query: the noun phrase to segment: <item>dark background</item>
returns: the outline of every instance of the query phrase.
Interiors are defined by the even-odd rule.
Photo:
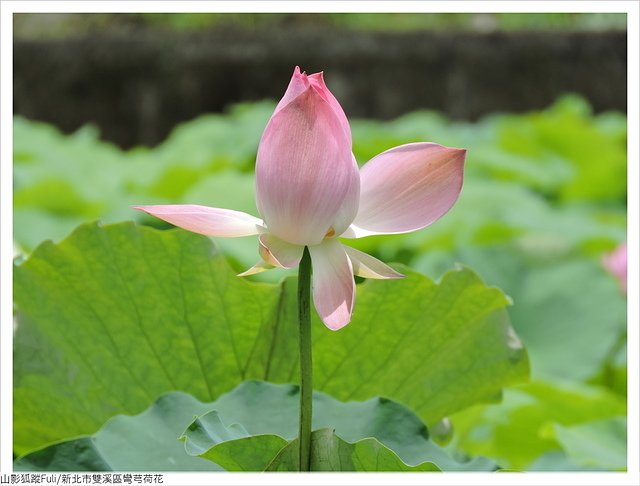
[[[310,72],[324,70],[327,83],[350,117],[389,119],[420,108],[439,110],[452,118],[473,120],[488,113],[498,111],[518,112],[546,107],[567,91],[583,95],[597,112],[611,109],[626,112],[626,35],[620,19],[585,25],[583,19],[553,29],[552,17],[541,18],[539,23],[512,28],[503,16],[441,17],[425,14],[361,16],[293,15],[214,15],[175,17],[128,15],[105,15],[101,16],[25,14],[14,18],[14,113],[52,123],[68,133],[91,121],[100,128],[103,137],[123,147],[159,144],[176,124],[207,112],[219,112],[236,102],[281,97],[295,64]]]

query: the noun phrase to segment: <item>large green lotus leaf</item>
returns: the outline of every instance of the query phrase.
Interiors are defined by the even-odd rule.
[[[596,259],[573,259],[551,265],[542,266],[525,273],[513,298],[520,306],[514,306],[511,316],[519,334],[531,350],[533,375],[545,379],[587,380],[594,376],[618,344],[621,333],[626,333],[626,302],[615,280],[605,271]]]
[[[614,278],[606,272],[597,258],[561,253],[554,255],[553,241],[532,241],[530,245],[545,256],[530,252],[524,240],[519,244],[484,246],[466,246],[450,252],[432,252],[415,265],[429,274],[440,274],[454,262],[461,262],[474,268],[486,281],[503,289],[513,298],[515,304],[510,310],[511,322],[528,349],[534,378],[576,380],[585,381],[597,374],[616,346],[616,342],[626,329],[626,302]]]
[[[389,449],[373,438],[363,439],[352,444],[341,439],[330,429],[323,429],[312,432],[311,439],[310,471],[339,472],[345,471],[354,472],[410,471],[414,472],[437,471],[441,470],[434,464],[427,462],[414,466],[409,466],[404,463]],[[282,449],[269,465],[267,471],[299,471],[298,439],[295,439]]]
[[[95,432],[107,419],[118,413],[137,414],[163,393],[179,389],[209,402],[248,378],[290,383],[298,381],[295,279],[285,279],[281,285],[257,284],[237,277],[207,238],[179,230],[161,231],[126,223],[101,227],[94,224],[82,226],[60,244],[45,242],[25,261],[15,266],[14,289],[18,324],[14,345],[14,437],[18,454],[64,438]],[[447,273],[439,284],[405,268],[400,269],[409,277],[400,281],[368,281],[360,286],[352,323],[336,334],[314,320],[314,387],[341,400],[358,400],[383,395],[411,407],[427,424],[479,401],[494,400],[503,386],[525,380],[529,371],[526,353],[511,328],[504,308],[509,301],[499,289],[486,286],[470,269],[459,269]]]
[[[14,462],[14,470],[19,471],[211,471],[222,470],[216,464],[185,454],[183,445],[178,439],[180,434],[195,416],[211,410],[211,404],[205,404],[189,395],[179,392],[173,392],[162,396],[147,410],[136,416],[118,415],[107,421],[101,429],[91,436],[85,436],[52,444],[27,454]],[[228,429],[219,422],[215,433],[228,439],[246,436],[236,427]],[[213,424],[211,424],[211,434],[213,434]]]
[[[244,380],[256,345],[266,346],[270,343],[256,339],[262,326],[266,327],[277,303],[279,288],[249,283],[235,276],[208,240],[182,231],[162,232],[128,223],[101,228],[95,225],[82,226],[60,245],[44,242],[25,263],[16,267],[14,282],[18,327],[14,340],[15,444],[18,453],[64,438],[94,432],[109,418],[118,413],[137,414],[165,392],[175,390],[187,391],[203,401],[211,401]]]
[[[95,434],[53,444],[20,457],[13,466],[17,470],[116,470],[139,471],[220,470],[220,466],[229,469],[264,470],[279,451],[296,436],[299,399],[299,386],[250,381],[243,383],[214,402],[204,403],[182,392],[172,392],[159,398],[147,411],[135,416],[119,415],[111,419]],[[331,426],[340,437],[350,442],[372,437],[391,450],[406,464],[417,464],[428,461],[435,463],[443,470],[494,470],[498,466],[483,458],[465,462],[457,462],[430,440],[428,430],[419,418],[404,406],[386,399],[375,398],[364,402],[342,402],[317,391],[314,395],[314,429]],[[223,457],[208,452],[212,447],[229,441]],[[246,455],[246,441],[237,441],[249,436],[270,438],[249,441],[252,454]],[[206,457],[214,462],[202,460],[196,456]],[[177,440],[182,433],[185,444]]]
[[[221,442],[197,455],[197,456],[210,461],[218,465],[227,471],[238,472],[248,472],[265,471],[278,454],[289,442],[280,436],[274,435],[258,435],[225,442]]]
[[[498,380],[503,384],[521,381],[528,376],[528,358],[520,341],[511,327],[504,307],[510,300],[496,288],[487,287],[472,271],[463,268],[447,273],[438,285],[426,278],[415,278],[419,275],[406,268],[400,268],[409,278],[398,281],[367,281],[359,294],[351,324],[341,331],[339,340],[323,326],[315,325],[314,351],[318,357],[314,371],[315,387],[343,400],[362,399],[381,394],[407,405],[431,425],[448,414],[477,402],[494,401],[499,394]],[[293,380],[296,374],[290,373],[288,380]]]
[[[409,466],[401,461],[399,457],[375,439],[371,438],[361,440],[352,444],[345,441],[336,435],[332,429],[321,429],[311,433],[310,471],[319,472],[357,472],[408,471],[419,472],[440,470],[435,464],[428,462],[415,466]],[[299,460],[298,439],[288,442],[276,435],[259,435],[241,439],[219,443],[200,456],[222,465],[227,471],[260,471],[291,472],[299,470]]]
[[[195,419],[183,432],[180,438],[184,443],[184,450],[187,455],[207,459],[227,471],[264,471],[270,462],[289,441],[278,435],[271,434],[249,435],[241,424],[233,423],[227,429],[240,428],[243,433],[239,438],[230,437],[228,433],[220,433],[220,426],[222,419],[218,411],[213,410]],[[276,414],[281,415],[281,411],[263,407],[260,407],[259,414]],[[229,446],[222,449],[216,449],[212,444],[219,446]],[[288,417],[290,421],[295,415]]]
[[[573,455],[569,441],[582,432],[582,425],[618,418],[626,413],[626,400],[602,387],[563,382],[555,384],[542,382],[535,382],[507,390],[502,403],[495,405],[478,405],[453,415],[451,419],[455,430],[454,442],[456,447],[472,455],[484,455],[498,461],[500,465],[507,468],[540,470],[557,464],[560,456],[559,466],[571,469],[583,469]],[[588,431],[593,438],[595,430],[589,426]],[[618,441],[618,450],[626,445]],[[564,431],[557,435],[556,430]]]
[[[19,458],[14,462],[13,470],[17,472],[24,471],[48,471],[52,472],[69,471],[108,471],[113,470],[111,465],[107,462],[97,448],[93,437],[81,437],[73,440],[59,442],[41,449],[34,451],[26,456]]]
[[[427,461],[435,462],[442,470],[492,470],[497,467],[490,461],[484,459],[462,462],[454,460],[430,439],[427,427],[411,410],[393,401],[382,398],[375,398],[360,402],[350,401],[340,401],[324,393],[315,392],[313,398],[313,429],[331,428],[343,439],[349,442],[355,442],[364,438],[373,437],[395,452],[406,464],[415,465]],[[295,385],[276,385],[260,382],[246,382],[230,393],[219,398],[212,409],[228,424],[239,423],[252,435],[262,435],[275,434],[287,440],[293,440],[298,433],[299,388]],[[195,422],[187,437],[186,448],[193,454],[199,454],[213,447],[218,441],[207,432],[207,414]]]

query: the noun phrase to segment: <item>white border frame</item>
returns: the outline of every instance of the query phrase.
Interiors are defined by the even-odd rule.
[[[639,423],[639,317],[637,297],[640,293],[640,284],[638,279],[640,238],[639,231],[640,209],[639,170],[640,152],[638,135],[640,131],[639,108],[639,46],[640,4],[637,0],[597,1],[453,1],[262,1],[71,1],[5,1],[0,2],[0,71],[2,75],[0,87],[0,235],[0,382],[0,466],[3,474],[12,472],[12,342],[13,333],[12,272],[13,245],[12,238],[12,92],[13,40],[12,13],[57,12],[65,13],[134,12],[339,12],[414,12],[418,13],[465,12],[542,13],[548,12],[603,13],[626,13],[628,29],[628,224],[629,271],[628,293],[630,297],[628,305],[628,432],[628,473],[504,473],[498,474],[472,473],[420,474],[408,473],[346,474],[309,474],[302,477],[295,474],[172,473],[165,475],[165,484],[187,485],[224,484],[275,484],[296,485],[302,482],[313,485],[326,483],[379,485],[396,484],[422,484],[533,485],[543,484],[581,485],[640,485]]]

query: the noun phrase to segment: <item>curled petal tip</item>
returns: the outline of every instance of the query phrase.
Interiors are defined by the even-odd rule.
[[[240,273],[235,276],[242,277],[249,276],[273,269],[275,267],[263,261],[260,261],[250,268],[241,273]]]
[[[322,71],[309,75],[309,78],[313,80],[316,80],[323,85],[324,85],[324,75],[323,71]]]
[[[452,150],[455,156],[456,157],[460,159],[460,162],[464,163],[466,158],[467,153],[467,149],[461,148],[453,148],[450,150]]]
[[[463,148],[452,148],[453,152],[454,151],[462,157],[466,157],[467,151],[467,149]]]
[[[405,276],[369,254],[362,252],[346,245],[342,245],[352,265],[354,275],[356,275],[364,278],[379,279],[398,279],[405,278]]]
[[[395,274],[392,276],[388,276],[384,278],[387,279],[396,279],[398,280],[407,278],[407,276],[398,272],[397,273],[394,269]]]
[[[296,66],[294,70],[294,72],[293,76],[295,77],[302,78],[306,78],[308,77],[306,73],[306,71],[304,71],[298,66]]]

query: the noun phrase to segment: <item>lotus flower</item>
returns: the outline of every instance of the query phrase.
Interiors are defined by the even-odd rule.
[[[319,316],[329,329],[338,330],[350,322],[355,300],[354,274],[366,278],[391,279],[404,277],[376,258],[343,244],[338,238],[358,238],[371,235],[405,233],[421,229],[435,222],[449,210],[458,197],[462,185],[465,150],[445,147],[434,143],[411,143],[390,149],[374,157],[359,170],[353,153],[350,126],[340,105],[325,84],[322,73],[307,75],[296,67],[288,87],[268,123],[259,144],[256,163],[256,200],[261,219],[239,211],[195,205],[170,205],[136,206],[140,210],[187,230],[206,235],[224,237],[258,235],[260,262],[239,276],[249,275],[275,267],[294,268],[301,260],[305,245],[309,249],[313,270],[312,282],[314,303]]]
[[[607,271],[608,271],[617,279],[621,290],[625,295],[627,292],[627,246],[626,242],[623,242],[615,249],[610,253],[604,255],[602,259],[603,264]]]

